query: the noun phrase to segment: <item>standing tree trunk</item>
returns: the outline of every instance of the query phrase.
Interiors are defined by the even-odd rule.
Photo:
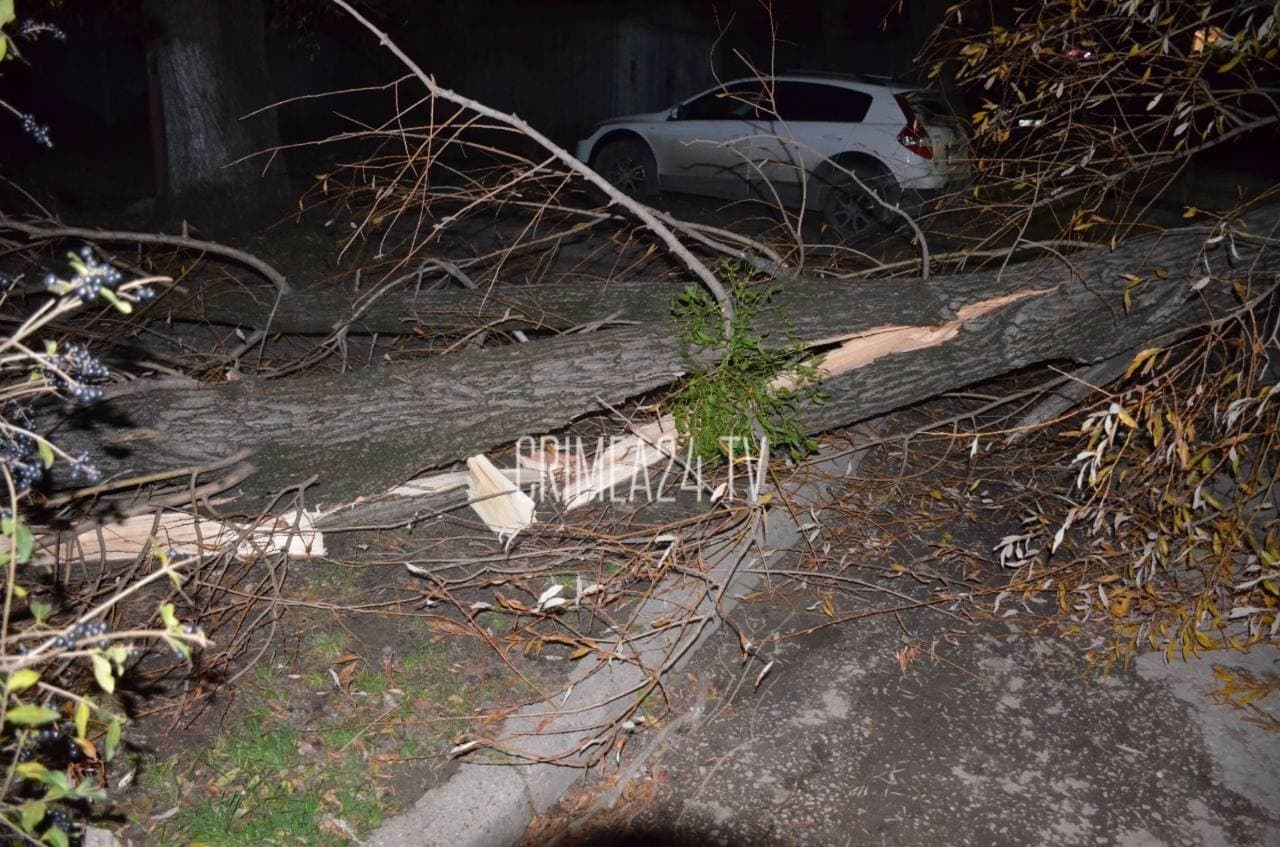
[[[162,217],[185,219],[208,233],[238,232],[261,222],[284,202],[286,187],[284,170],[278,163],[264,173],[265,157],[241,162],[245,157],[274,148],[280,143],[274,110],[244,117],[271,103],[266,69],[264,16],[261,0],[149,0],[146,7],[156,29],[149,45],[149,63],[159,90],[159,116],[163,146],[159,207]]]

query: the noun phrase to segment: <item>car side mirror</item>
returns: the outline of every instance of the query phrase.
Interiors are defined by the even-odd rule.
[[[672,106],[667,119],[672,121],[679,120],[680,112],[680,105]]]

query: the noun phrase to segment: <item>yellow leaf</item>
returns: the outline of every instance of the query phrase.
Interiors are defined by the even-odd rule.
[[[1186,209],[1181,217],[1188,219],[1194,217],[1198,212],[1198,207],[1192,206]]]
[[[53,722],[59,718],[59,713],[54,710],[32,704],[23,704],[10,709],[4,713],[4,721],[19,726],[38,726]]]
[[[15,771],[22,778],[35,781],[39,781],[41,777],[48,773],[48,769],[41,763],[32,761],[22,763],[16,766]]]
[[[9,677],[8,684],[8,688],[10,692],[17,692],[29,688],[38,682],[40,675],[36,670],[28,668],[24,668],[15,672]]]
[[[834,608],[829,598],[823,600],[821,608],[824,615],[831,617],[834,615]]]
[[[82,739],[87,736],[88,722],[90,715],[88,703],[82,700],[78,702],[75,712],[74,721],[76,729],[77,737]]]
[[[1226,73],[1233,69],[1244,57],[1244,53],[1236,53],[1232,58],[1222,65],[1218,67],[1217,72],[1220,73]]]
[[[1125,379],[1130,377],[1146,362],[1162,350],[1159,348],[1146,348],[1136,355],[1125,373]]]
[[[580,647],[572,652],[569,657],[570,661],[578,660],[588,655],[593,651],[588,647]]]
[[[91,761],[97,761],[99,758],[96,746],[89,740],[85,738],[76,738],[72,740],[81,751],[85,758]]]
[[[103,655],[95,652],[90,656],[92,663],[94,675],[99,687],[108,693],[113,693],[115,682],[110,663]]]

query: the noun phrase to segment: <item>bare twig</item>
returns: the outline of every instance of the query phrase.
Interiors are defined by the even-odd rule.
[[[517,116],[497,110],[440,85],[400,48],[392,39],[344,0],[332,0],[378,38],[380,44],[405,65],[433,96],[440,98],[513,128],[546,149],[553,158],[606,194],[612,202],[625,208],[649,228],[686,266],[714,296],[720,306],[726,329],[730,330],[733,311],[732,301],[719,279],[655,214],[647,205],[627,196],[586,165]]]
[[[57,225],[44,226],[20,222],[6,216],[0,216],[0,227],[21,232],[34,239],[45,239],[66,237],[81,238],[92,241],[140,243],[182,247],[218,255],[244,265],[256,271],[273,284],[283,296],[292,291],[284,276],[269,264],[245,251],[215,242],[174,235],[95,229]]]

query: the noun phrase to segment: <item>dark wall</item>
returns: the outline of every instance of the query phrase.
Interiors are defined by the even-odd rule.
[[[149,149],[147,74],[141,37],[136,27],[116,16],[108,16],[88,27],[78,17],[66,23],[67,41],[57,41],[46,36],[33,43],[18,41],[24,59],[0,64],[0,97],[21,111],[32,113],[39,123],[49,125],[53,151],[37,146],[8,114],[0,116],[0,173],[19,180],[31,174],[37,187],[48,181],[87,194],[133,198],[147,196],[152,191]]]
[[[507,17],[458,38],[453,34],[419,29],[408,33],[406,40],[422,51],[424,67],[443,84],[498,109],[515,113],[555,140],[566,144],[588,133],[595,123],[614,115],[665,108],[678,99],[712,83],[713,31],[688,15],[670,14],[616,18],[585,14],[570,4],[553,12],[545,8],[537,18]]]
[[[897,73],[909,68],[920,17],[884,16],[893,0],[795,0],[776,4],[771,18],[756,0],[434,0],[430,3],[385,0],[368,5],[378,24],[443,84],[492,106],[518,114],[558,143],[571,144],[603,119],[621,114],[661,109],[722,79],[740,76],[751,68],[783,70],[800,68]],[[153,192],[145,18],[118,4],[55,5],[43,16],[65,26],[69,40],[24,46],[31,65],[7,62],[0,66],[0,96],[50,125],[56,147],[50,154],[35,146],[11,121],[0,127],[0,171],[45,179],[61,192],[133,199]],[[265,0],[271,14],[266,44],[271,78],[257,107],[281,99],[278,116],[283,141],[296,144],[383,122],[422,92],[415,86],[383,87],[405,72],[371,35],[328,3],[314,6],[294,0]],[[305,175],[313,160],[333,153],[307,148],[288,154],[292,169]],[[932,8],[936,0],[918,0],[907,7]]]

